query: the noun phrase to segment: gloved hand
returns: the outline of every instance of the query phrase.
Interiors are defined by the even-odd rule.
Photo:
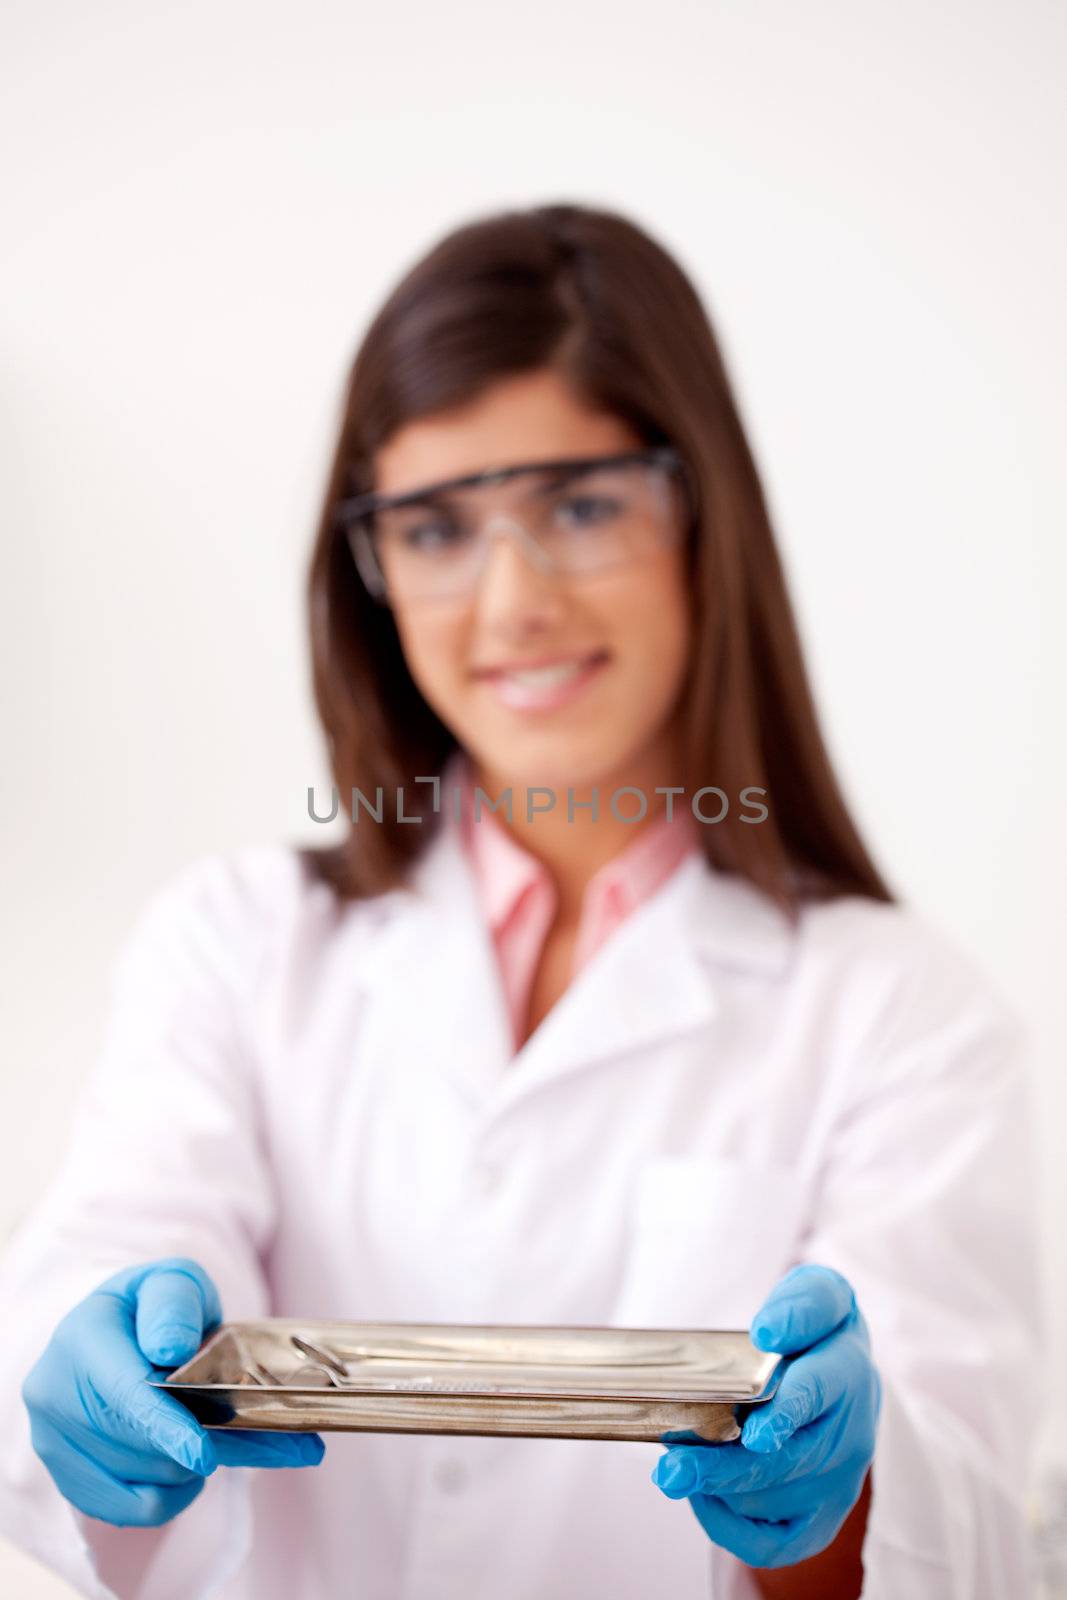
[[[773,1399],[748,1413],[740,1439],[726,1444],[674,1445],[657,1462],[651,1478],[670,1498],[687,1498],[709,1538],[752,1567],[780,1567],[800,1562],[829,1546],[859,1497],[874,1450],[882,1387],[870,1357],[868,1333],[850,1285],[839,1273],[821,1266],[796,1267],[777,1284],[752,1322],[750,1336],[759,1348],[789,1356]]]
[[[63,1495],[82,1512],[116,1525],[156,1526],[171,1520],[199,1494],[205,1479],[218,1465],[271,1467],[313,1465],[323,1458],[324,1444],[317,1434],[203,1429],[179,1401],[150,1387],[146,1380],[189,1359],[222,1316],[218,1292],[205,1271],[193,1260],[174,1257],[120,1271],[101,1285],[63,1317],[44,1352],[23,1383],[22,1395],[30,1415],[32,1444]]]

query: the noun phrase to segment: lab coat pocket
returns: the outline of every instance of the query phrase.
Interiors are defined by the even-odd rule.
[[[640,1167],[631,1191],[629,1246],[616,1311],[617,1326],[747,1327],[772,1285],[792,1265],[806,1219],[805,1186],[798,1175],[786,1168],[715,1156],[675,1155],[655,1157]]]

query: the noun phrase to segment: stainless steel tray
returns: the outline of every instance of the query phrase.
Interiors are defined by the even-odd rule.
[[[321,1321],[275,1318],[220,1325],[191,1359],[154,1385],[178,1397],[205,1426],[281,1430],[404,1432],[618,1439],[653,1442],[717,1442],[737,1438],[744,1408],[769,1400],[777,1384],[780,1357],[757,1350],[744,1331]]]

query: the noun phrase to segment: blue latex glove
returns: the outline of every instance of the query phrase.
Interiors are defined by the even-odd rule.
[[[658,1460],[651,1479],[671,1498],[687,1498],[709,1538],[750,1567],[780,1567],[800,1562],[826,1548],[834,1539],[859,1496],[874,1450],[882,1386],[870,1357],[868,1333],[850,1285],[839,1273],[824,1267],[806,1265],[794,1269],[777,1284],[752,1322],[750,1337],[759,1348],[788,1356],[774,1399],[749,1412],[739,1440],[726,1444],[674,1445]]]
[[[313,1465],[323,1458],[324,1446],[319,1435],[237,1430],[206,1431],[179,1401],[150,1387],[147,1380],[189,1359],[222,1316],[218,1290],[195,1261],[175,1257],[123,1270],[106,1281],[71,1310],[57,1326],[46,1349],[23,1383],[22,1395],[30,1415],[32,1443],[64,1497],[84,1513],[115,1525],[158,1526],[180,1513],[203,1488],[204,1479],[219,1465],[271,1467]]]

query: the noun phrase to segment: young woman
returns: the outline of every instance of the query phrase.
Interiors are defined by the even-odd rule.
[[[318,851],[259,845],[200,860],[153,897],[119,962],[111,1030],[60,1175],[6,1257],[5,1530],[89,1595],[245,1600],[577,1600],[592,1596],[872,1596],[914,1600],[1001,1600],[1028,1592],[1023,1496],[1035,1394],[1035,1271],[1023,1035],[1012,1009],[948,938],[892,898],[859,839],[827,759],[758,479],[705,310],[677,263],[626,218],[558,204],[482,219],[447,236],[401,282],[369,329],[353,368],[309,579],[314,686],[348,830],[340,847]],[[384,1320],[742,1328],[788,1359],[779,1391],[732,1443],[712,1446],[386,1434],[312,1436],[206,1431],[146,1379],[186,1359],[216,1321],[267,1314]]]

